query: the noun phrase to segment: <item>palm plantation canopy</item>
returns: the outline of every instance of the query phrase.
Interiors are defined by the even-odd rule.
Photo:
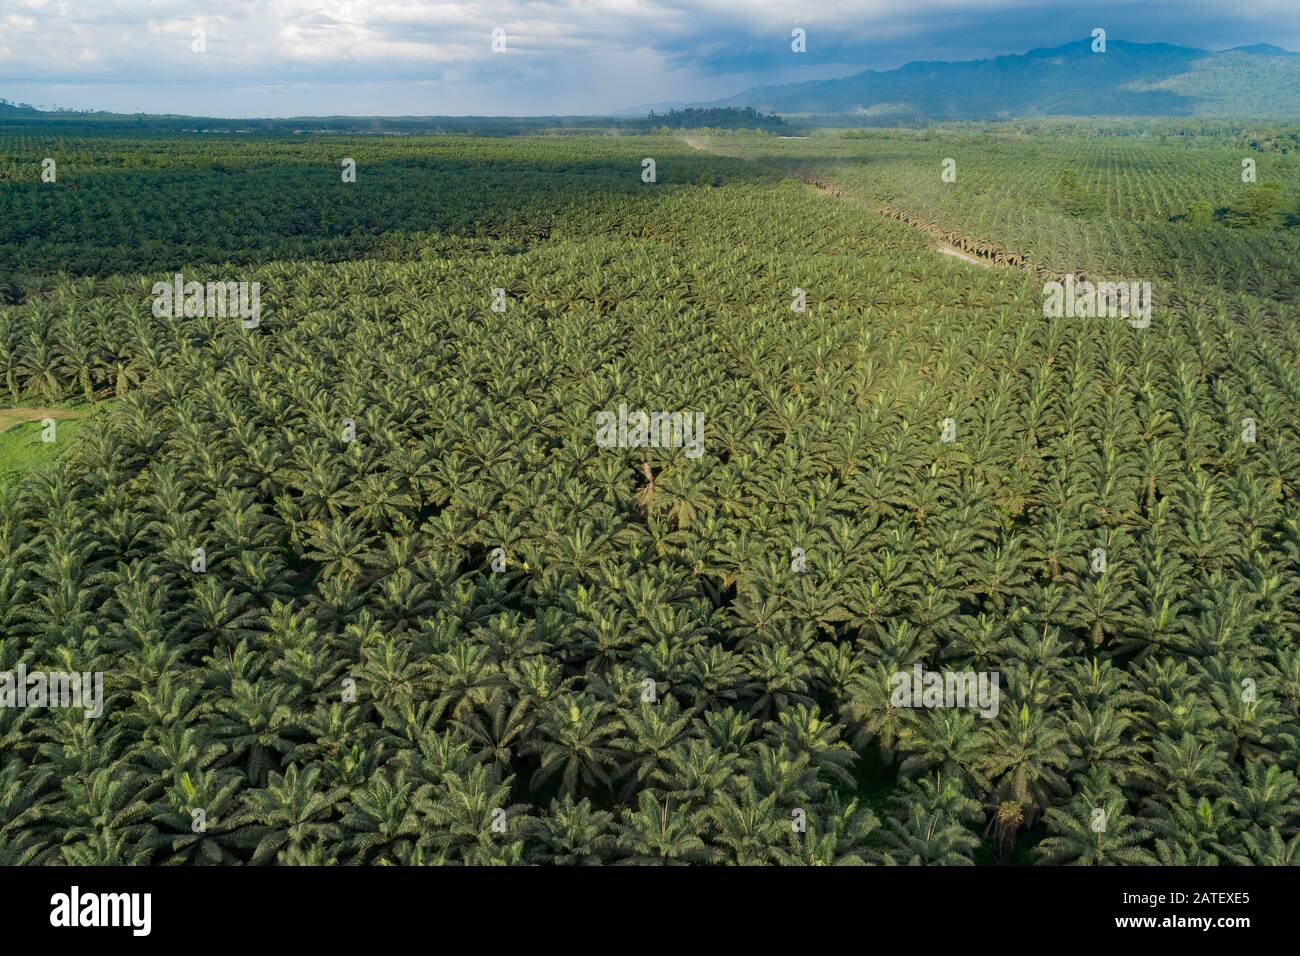
[[[0,707],[0,861],[7,863],[1090,863],[1294,863],[1300,822],[1300,432],[1297,232],[1281,212],[1264,222],[1234,222],[1227,187],[1246,148],[1294,202],[1298,159],[1243,143],[1234,129],[1162,126],[1158,147],[1124,126],[810,136],[715,131],[694,149],[677,134],[489,137],[206,136],[13,121],[0,152],[0,383],[7,405],[74,408],[87,417],[53,464],[0,476],[0,669],[103,673],[104,716],[59,707]],[[1043,274],[1068,270],[1150,280],[1157,302],[1149,328],[1112,318],[1043,317]],[[179,272],[195,280],[259,282],[261,322],[153,314],[151,288]],[[703,414],[704,448],[598,446],[594,417],[621,405]],[[898,706],[893,676],[914,669],[998,675],[997,710]],[[995,251],[986,267],[941,256],[909,218]],[[792,172],[837,183],[838,199],[792,179]],[[941,184],[940,161],[956,156],[957,184]],[[58,158],[57,181],[40,181],[45,156]],[[356,182],[340,181],[342,159],[356,159]],[[656,159],[657,182],[642,182],[643,158]]]

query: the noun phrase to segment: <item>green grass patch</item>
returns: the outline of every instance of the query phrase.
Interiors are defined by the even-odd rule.
[[[8,484],[18,480],[23,476],[52,463],[69,448],[82,428],[87,424],[85,420],[73,418],[64,418],[55,420],[54,435],[55,441],[47,442],[42,439],[46,429],[40,421],[29,421],[14,425],[0,433],[0,484]]]

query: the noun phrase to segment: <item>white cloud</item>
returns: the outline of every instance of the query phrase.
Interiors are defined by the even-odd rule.
[[[1240,6],[1233,0],[1099,0],[1081,12],[1072,0],[821,0],[816,4],[770,0],[472,0],[463,3],[416,0],[3,0],[13,11],[0,16],[0,96],[19,88],[89,87],[80,105],[124,109],[111,90],[119,88],[143,95],[150,109],[190,110],[202,87],[277,89],[308,102],[311,95],[352,102],[354,90],[388,88],[388,94],[360,112],[395,112],[425,103],[412,89],[446,91],[426,112],[529,111],[601,111],[637,103],[721,96],[754,82],[777,82],[924,57],[969,58],[1051,44],[1087,34],[1082,22],[1150,24],[1152,34],[1136,38],[1196,42],[1176,34],[1203,22],[1207,46],[1224,33],[1211,27],[1222,21],[1244,26],[1239,42],[1267,40],[1285,45],[1300,41],[1300,13],[1295,0],[1259,0]],[[789,30],[796,24],[808,30],[809,56],[788,56]],[[507,53],[491,52],[491,30],[507,29]],[[191,52],[191,30],[206,30],[206,53]],[[257,113],[256,100],[249,97],[241,108]]]

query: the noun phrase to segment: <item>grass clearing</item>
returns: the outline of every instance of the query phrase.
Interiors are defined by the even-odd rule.
[[[0,407],[0,483],[6,484],[54,461],[69,447],[85,424],[85,410],[62,407]],[[53,443],[43,440],[45,429],[44,422],[51,419],[55,422]]]

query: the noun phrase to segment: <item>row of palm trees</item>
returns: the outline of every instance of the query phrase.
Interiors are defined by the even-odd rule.
[[[1036,281],[1014,271],[972,271],[936,260],[910,228],[771,182],[610,201],[601,218],[560,222],[546,242],[438,238],[410,262],[271,263],[240,274],[265,290],[259,328],[220,318],[154,319],[147,277],[65,281],[0,314],[13,342],[47,342],[64,396],[85,388],[63,350],[80,322],[93,351],[131,356],[135,379],[53,468],[0,490],[0,667],[103,672],[105,715],[0,707],[0,860],[12,863],[995,863],[1292,863],[1300,837],[1299,452],[1294,306],[1263,302],[1248,310],[1216,291],[1160,308],[1149,330],[1104,320],[1043,319]],[[704,413],[705,455],[674,448],[604,449],[595,443],[595,414],[619,406]],[[916,667],[999,675],[997,712],[900,706],[893,683]],[[117,388],[91,359],[90,395]],[[807,290],[807,311],[790,311],[793,287]]]
[[[19,322],[14,315],[0,317],[0,373],[7,398],[12,402],[76,399],[91,403],[106,397],[122,397],[158,359],[156,329],[143,317],[108,299],[91,303],[82,311],[59,316],[46,303],[37,302]]]
[[[457,237],[508,238],[521,245],[549,235],[552,223],[574,224],[627,208],[631,199],[652,206],[658,194],[704,180],[765,178],[745,165],[699,155],[672,136],[538,137],[442,135],[389,137],[353,136],[125,135],[92,122],[47,124],[34,120],[0,127],[0,302],[41,297],[51,273],[108,277],[157,272],[170,275],[180,264],[243,267],[286,260],[334,262],[362,257],[409,258],[424,240]],[[649,155],[659,161],[658,190],[642,188],[641,161]],[[355,161],[355,181],[343,181],[343,160]],[[42,179],[46,159],[56,162],[53,182]]]
[[[1106,278],[1143,277],[1170,289],[1209,290],[1275,301],[1293,301],[1300,282],[1300,233],[1293,227],[1300,169],[1293,156],[1262,148],[1230,122],[1201,128],[1178,121],[1148,130],[1108,121],[950,130],[942,134],[886,130],[863,131],[852,136],[830,133],[799,140],[715,133],[707,142],[713,153],[754,160],[821,185],[840,198],[882,210],[974,255],[1051,274],[1090,272]],[[1254,181],[1243,181],[1242,163],[1255,162]],[[951,158],[955,179],[948,183],[940,174]],[[1213,222],[1248,222],[1252,228],[1230,229]]]

